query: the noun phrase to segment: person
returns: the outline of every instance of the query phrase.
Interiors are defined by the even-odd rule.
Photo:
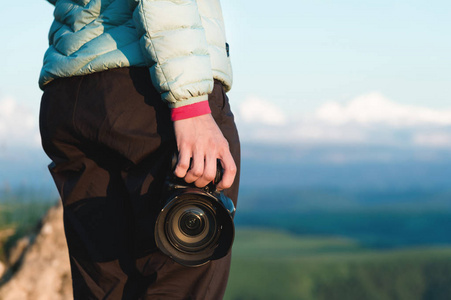
[[[47,0],[54,5],[54,20],[49,33],[49,47],[45,54],[39,81],[43,93],[40,112],[40,128],[43,148],[52,162],[49,167],[63,203],[65,232],[69,251],[74,299],[221,299],[224,294],[229,273],[231,255],[195,268],[182,266],[160,252],[154,242],[154,224],[159,211],[165,180],[174,151],[178,150],[178,161],[173,174],[201,188],[213,180],[218,158],[224,170],[223,178],[217,185],[236,205],[239,181],[240,147],[238,135],[226,93],[232,86],[232,75],[228,45],[226,41],[220,0]]]

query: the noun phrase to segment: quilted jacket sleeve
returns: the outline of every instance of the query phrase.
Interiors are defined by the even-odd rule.
[[[150,67],[151,76],[154,86],[161,92],[163,100],[168,101],[170,108],[177,108],[207,100],[208,96],[213,87],[213,77],[206,36],[201,20],[196,0],[135,0],[137,4],[133,16],[140,38],[141,47]]]

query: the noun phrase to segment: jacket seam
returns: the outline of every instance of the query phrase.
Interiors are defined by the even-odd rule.
[[[78,51],[84,46],[88,43],[89,43],[95,40],[100,37],[104,34],[109,32],[109,30],[105,30],[107,31],[104,31],[100,34],[86,41],[76,49],[69,54],[67,55],[63,53],[56,47],[56,43],[52,43],[55,49],[60,53],[66,57],[69,57]],[[86,27],[87,26],[92,24],[97,21],[97,20],[98,19],[94,20],[88,24],[87,24],[81,29],[75,32],[74,30],[72,33],[72,34],[76,34],[75,33],[85,29]],[[119,26],[123,26],[129,21],[127,20],[120,24],[114,25],[114,28],[118,28]],[[64,23],[60,23],[62,24],[70,28],[70,26]],[[103,22],[100,23],[103,24]],[[120,48],[115,48],[118,49]]]
[[[98,20],[100,17],[104,15],[105,10],[109,8],[109,7],[113,2],[112,0],[107,6],[103,8],[101,12],[95,19],[88,23],[83,26],[83,27],[76,31],[73,31],[74,33],[79,31],[83,29],[87,26]],[[71,28],[70,24],[66,24],[63,20],[59,20],[55,18],[56,21]],[[78,6],[78,7],[85,8],[85,6],[83,6],[77,3],[74,4]]]
[[[176,27],[155,31],[155,33],[163,33],[172,31],[194,29],[203,29],[203,27],[201,26],[178,26],[180,27]]]
[[[90,64],[96,59],[104,55],[106,55],[114,51],[116,51],[128,46],[136,42],[137,41],[133,41],[120,47],[112,50],[110,51],[105,52],[95,56],[93,59],[86,64],[81,67],[80,70],[84,69],[84,68]],[[95,73],[100,71],[92,71],[94,72],[90,72],[90,74]],[[110,67],[107,69],[115,69]],[[116,67],[119,68],[121,67]]]
[[[170,60],[182,58],[193,56],[201,57],[210,56],[207,54],[198,54],[188,53],[190,54],[183,55],[179,55],[175,57],[169,58],[164,62],[159,64],[161,65],[160,66],[166,65],[169,61]],[[168,79],[166,78],[165,78],[166,80]]]

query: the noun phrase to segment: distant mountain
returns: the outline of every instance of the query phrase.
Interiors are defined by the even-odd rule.
[[[384,146],[366,145],[340,145],[318,145],[314,146],[286,145],[276,146],[260,143],[253,144],[243,143],[242,148],[242,164],[241,187],[245,189],[277,188],[292,189],[317,189],[364,190],[382,191],[391,190],[444,190],[451,189],[451,151],[445,149],[410,147],[405,148]],[[47,167],[50,161],[45,155],[42,150],[33,148],[14,151],[9,151],[7,155],[0,153],[0,190],[5,187],[14,188],[28,187],[54,190],[53,182]]]
[[[451,189],[451,151],[443,149],[419,148],[404,148],[381,146],[310,146],[275,146],[260,144],[243,144],[242,149],[242,169],[241,186],[246,187],[262,188],[267,187],[280,187],[292,189],[327,188],[353,190],[404,190],[415,189],[442,190]]]
[[[43,151],[37,148],[20,148],[10,150],[6,153],[4,152],[0,152],[0,189],[10,188],[14,189],[26,187],[28,188],[47,189],[53,189],[53,184],[52,179],[47,167],[50,162]]]

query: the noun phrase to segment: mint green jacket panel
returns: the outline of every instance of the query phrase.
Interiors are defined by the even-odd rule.
[[[39,83],[41,88],[55,78],[77,76],[106,70],[114,68],[132,66],[146,66],[144,58],[139,42],[139,38],[132,17],[132,11],[125,0],[115,0],[109,1],[93,0],[89,1],[51,0],[55,3],[54,20],[49,32],[49,47],[44,56],[44,64],[40,76]]]
[[[55,19],[49,34],[50,46],[45,55],[40,78],[40,86],[42,87],[55,78],[82,75],[114,68],[133,66],[149,66],[153,83],[171,107],[178,107],[205,100],[213,85],[213,78],[220,80],[229,91],[232,83],[230,61],[226,52],[224,28],[219,0],[177,0],[171,1],[149,0],[50,0],[55,6]]]
[[[207,99],[206,95],[212,91],[213,85],[213,76],[207,42],[196,0],[139,0],[134,13],[134,17],[146,61],[151,64],[150,71],[154,85],[162,95],[162,98],[168,102],[170,107],[176,107],[201,101]]]
[[[226,34],[221,5],[219,0],[197,0],[199,11],[205,31],[208,45],[208,50],[210,57],[212,67],[213,77],[221,81],[227,93],[231,89],[233,81],[233,75],[230,58],[229,57],[228,49],[226,49]]]

